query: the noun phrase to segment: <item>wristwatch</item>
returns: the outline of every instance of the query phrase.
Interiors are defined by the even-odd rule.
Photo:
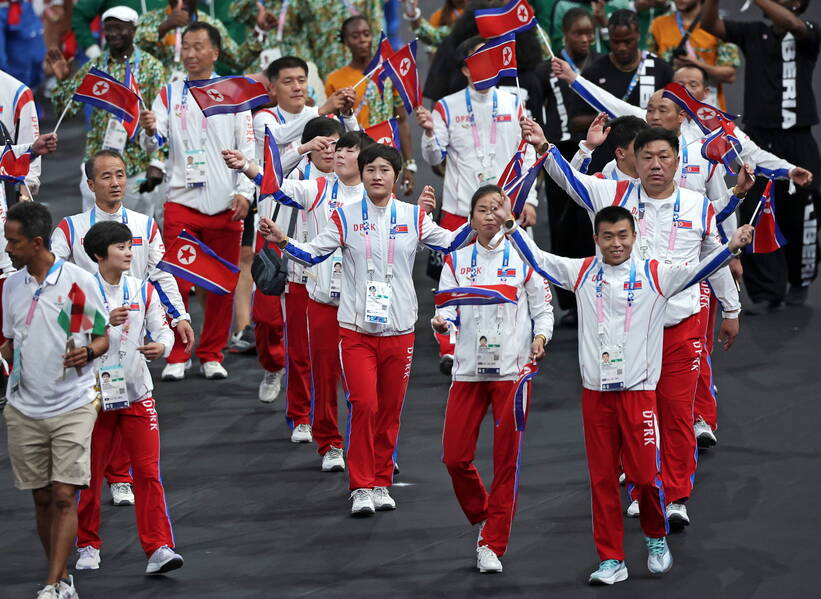
[[[289,238],[286,236],[284,240],[280,242],[276,243],[279,248],[284,250],[286,246],[287,246],[289,242]]]
[[[512,218],[510,218],[503,222],[504,226],[504,227],[507,232],[511,232],[515,227],[516,225],[516,221]]]
[[[545,153],[549,151],[551,146],[550,142],[545,142],[544,144],[537,149],[538,154],[540,155]]]
[[[96,357],[96,355],[94,351],[91,346],[85,346],[87,356],[87,363],[91,363]]]

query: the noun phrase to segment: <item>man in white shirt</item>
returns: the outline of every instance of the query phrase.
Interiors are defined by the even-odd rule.
[[[254,156],[254,140],[251,114],[247,111],[231,114],[220,114],[205,118],[182,80],[166,85],[152,105],[152,110],[141,112],[141,144],[147,152],[169,144],[167,167],[169,186],[166,202],[163,237],[169,246],[184,228],[227,261],[238,265],[243,222],[253,197],[253,184],[244,177],[239,177],[224,165],[220,152],[227,148],[241,149],[247,156]],[[209,379],[226,378],[227,372],[222,365],[224,347],[230,334],[233,299],[233,293],[221,295],[208,292],[200,341],[196,350],[204,376]],[[214,78],[213,66],[220,54],[220,37],[215,27],[197,21],[188,27],[182,37],[182,56],[190,81]],[[175,343],[162,374],[162,380],[181,380],[184,376],[188,356],[177,330]],[[190,283],[177,279],[187,307]]]
[[[89,484],[91,436],[96,417],[94,384],[96,380],[90,363],[108,350],[107,319],[103,302],[92,275],[74,265],[58,259],[48,249],[52,223],[48,209],[42,204],[26,202],[15,205],[9,212],[5,228],[7,250],[17,271],[7,280],[3,290],[3,333],[7,340],[0,348],[4,362],[14,362],[8,385],[7,404],[4,413],[8,429],[9,454],[17,489],[33,491],[39,534],[48,559],[48,572],[43,596],[76,597],[72,576],[68,575],[66,565],[77,531],[77,491]]]

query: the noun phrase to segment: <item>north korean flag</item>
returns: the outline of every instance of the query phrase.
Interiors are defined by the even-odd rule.
[[[677,83],[671,83],[664,87],[663,97],[671,100],[681,107],[702,130],[706,134],[710,133],[722,126],[722,121],[732,121],[738,117],[723,111],[709,104],[700,101],[694,98],[690,92],[683,86]]]
[[[435,306],[438,308],[451,306],[470,305],[487,305],[507,303],[517,303],[518,296],[516,287],[504,284],[497,285],[478,285],[440,290],[435,293]]]
[[[376,142],[401,150],[397,118],[393,117],[390,119],[369,127],[363,131]]]
[[[113,114],[125,123],[131,123],[139,118],[139,96],[131,89],[110,75],[92,66],[73,95],[73,100],[89,104]],[[134,112],[135,103],[137,107],[136,116]]]
[[[205,244],[183,229],[176,239],[167,250],[162,260],[157,264],[158,268],[216,294],[229,294],[235,290],[239,274],[239,268],[219,256]]]
[[[542,167],[549,154],[545,153],[535,161],[533,165],[521,176],[517,179],[512,181],[502,189],[507,194],[511,201],[512,212],[517,215],[521,215],[524,209],[527,197],[532,187],[535,182]]]
[[[491,39],[511,33],[515,34],[533,28],[537,23],[534,10],[526,0],[512,0],[503,6],[498,8],[480,9],[475,11],[475,20],[479,35],[486,39]]]
[[[783,236],[776,222],[775,207],[772,196],[773,190],[773,181],[770,179],[760,199],[760,204],[757,215],[753,223],[754,229],[753,240],[751,244],[745,247],[745,251],[752,253],[771,253],[782,247],[788,242]]]
[[[27,151],[20,156],[16,156],[10,144],[6,145],[0,155],[0,180],[15,183],[23,183],[29,172],[31,156],[30,151]]]
[[[204,116],[208,117],[219,114],[230,114],[253,109],[268,104],[270,100],[265,86],[259,82],[243,76],[226,76],[203,80],[186,81],[186,85],[194,99],[201,109]]]
[[[376,53],[364,71],[364,75],[369,75],[370,78],[375,81],[380,93],[380,95],[383,91],[383,80],[387,77],[382,66],[383,62],[389,57],[395,53],[388,38],[383,31],[380,34],[380,38]]]
[[[265,130],[265,135],[263,147],[263,173],[259,182],[260,188],[259,201],[272,197],[277,201],[281,201],[284,199],[290,199],[281,189],[281,183],[284,179],[280,157],[277,144],[267,124]]]
[[[702,146],[701,153],[704,158],[711,161],[724,164],[728,174],[734,174],[733,166],[736,161],[740,161],[741,144],[737,137],[729,131],[734,125],[728,121],[722,121],[720,127],[706,138]]]
[[[139,119],[140,109],[143,102],[142,98],[136,78],[133,73],[130,63],[127,62],[124,85],[130,89],[136,96],[136,101],[132,102],[129,111],[134,117],[132,121],[123,124],[130,141],[134,141],[139,128]]]
[[[483,90],[497,85],[502,77],[517,77],[516,44],[515,34],[511,33],[491,40],[476,50],[473,54],[466,58],[465,63],[469,71],[472,83],[477,90]]]
[[[404,46],[384,62],[383,67],[386,73],[392,80],[396,89],[403,101],[406,111],[410,114],[417,106],[421,105],[422,94],[416,61],[416,53],[417,41],[414,40]]]
[[[538,372],[538,365],[534,361],[526,364],[520,371],[517,377],[516,384],[514,388],[512,405],[514,412],[514,419],[517,431],[523,431],[525,430],[529,400],[529,392],[530,388],[527,384]]]
[[[496,184],[503,189],[512,182],[520,178],[522,174],[523,162],[527,144],[527,140],[522,140],[517,150],[512,157],[499,177]]]

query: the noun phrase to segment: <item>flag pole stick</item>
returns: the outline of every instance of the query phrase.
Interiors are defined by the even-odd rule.
[[[71,105],[72,100],[69,100],[66,105],[54,128],[53,133],[57,134],[56,133],[63,119],[66,115]]]
[[[376,67],[362,77],[358,82],[351,86],[350,87],[354,89],[355,89],[362,83],[369,79],[379,68],[380,67]]]
[[[555,58],[555,55],[552,49],[552,47],[547,37],[540,24],[537,23],[536,27],[545,46],[548,52],[548,58],[551,59]]]
[[[750,225],[754,225],[754,223],[759,211],[760,211],[761,207],[764,202],[763,199],[764,201],[763,195],[759,200],[759,201],[757,205],[749,222]]]

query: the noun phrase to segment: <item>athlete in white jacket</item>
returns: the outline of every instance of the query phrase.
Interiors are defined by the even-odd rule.
[[[339,340],[337,315],[344,264],[342,253],[338,248],[330,258],[311,267],[303,267],[307,277],[306,287],[309,298],[306,308],[313,393],[313,400],[309,430],[322,455],[322,471],[343,471],[345,467],[342,449],[343,443],[338,424],[337,391],[340,379]],[[333,174],[315,179],[296,180],[288,179],[282,182],[281,190],[286,195],[277,200],[280,204],[298,210],[300,219],[304,214],[306,237],[311,241],[325,228],[333,213],[338,207],[362,201],[366,197],[357,162],[359,151],[375,142],[360,131],[344,133],[335,145]],[[229,167],[241,169],[258,184],[262,183],[263,173],[256,164],[248,162],[238,151],[225,151],[224,156]],[[275,201],[273,197],[267,197],[259,202],[258,212],[260,217],[272,219]]]
[[[637,224],[638,255],[643,259],[654,258],[667,263],[694,262],[720,245],[712,203],[705,197],[676,185],[679,167],[678,138],[673,132],[652,128],[638,134],[634,142],[640,184],[636,186],[628,181],[615,181],[582,174],[572,168],[555,148],[550,148],[551,158],[544,163],[546,171],[578,203],[593,213],[608,205],[622,206],[630,211]],[[663,475],[669,515],[679,525],[690,523],[685,504],[692,490],[696,464],[696,439],[693,430],[693,405],[698,379],[705,327],[699,289],[696,285],[670,298],[666,307],[664,367],[658,389],[662,446]],[[724,322],[720,336],[726,339],[724,347],[730,347],[738,331],[737,320],[740,309],[738,291],[728,268],[723,268],[709,278],[723,309]],[[536,144],[545,140],[541,128],[532,120],[524,119],[523,134]]]
[[[502,202],[495,212],[522,258],[548,280],[575,293],[579,310],[579,360],[583,383],[582,409],[592,500],[594,542],[601,561],[598,569],[590,575],[590,584],[611,584],[627,579],[623,543],[624,529],[618,483],[619,464],[638,488],[641,524],[648,550],[648,570],[659,575],[671,569],[673,561],[666,539],[668,530],[664,503],[667,490],[661,481],[659,451],[658,416],[664,414],[664,405],[657,399],[655,390],[664,376],[666,335],[664,327],[668,301],[716,270],[752,239],[752,226],[739,227],[728,246],[715,246],[700,262],[643,258],[632,251],[638,238],[634,218],[629,210],[620,206],[604,206],[596,215],[595,236],[600,258],[566,259],[541,251],[529,237],[521,233],[512,219],[509,202]],[[668,159],[670,173],[675,169],[675,156]]]
[[[395,503],[387,490],[392,484],[394,465],[393,456],[398,436],[401,410],[411,368],[414,336],[413,329],[417,316],[418,305],[412,274],[415,255],[421,245],[450,252],[472,239],[470,226],[451,232],[436,225],[425,212],[436,207],[432,188],[426,186],[416,206],[398,200],[391,194],[403,162],[399,152],[382,144],[373,144],[359,154],[358,162],[367,194],[366,200],[338,207],[325,227],[313,241],[304,243],[289,239],[271,219],[262,219],[260,229],[266,239],[278,244],[293,258],[305,264],[313,264],[329,258],[338,248],[342,249],[344,264],[338,313],[342,372],[350,406],[350,438],[347,450],[347,461],[354,514],[371,514],[376,510],[395,509]]]
[[[481,525],[477,554],[477,566],[481,573],[502,571],[500,558],[506,551],[516,502],[524,429],[531,386],[529,380],[521,385],[521,405],[514,404],[520,372],[532,370],[531,363],[542,358],[554,327],[549,283],[523,261],[508,240],[493,249],[489,244],[499,230],[492,207],[501,202],[501,191],[496,185],[486,185],[475,191],[471,203],[471,226],[477,233],[477,242],[446,256],[438,291],[470,289],[475,286],[503,286],[513,301],[488,305],[452,305],[438,308],[432,323],[433,329],[445,335],[452,327],[456,338],[453,369],[445,416],[442,458],[449,472],[457,499],[469,522]],[[493,413],[493,485],[488,493],[473,462],[480,426],[490,405]],[[514,405],[519,417],[514,417]]]

